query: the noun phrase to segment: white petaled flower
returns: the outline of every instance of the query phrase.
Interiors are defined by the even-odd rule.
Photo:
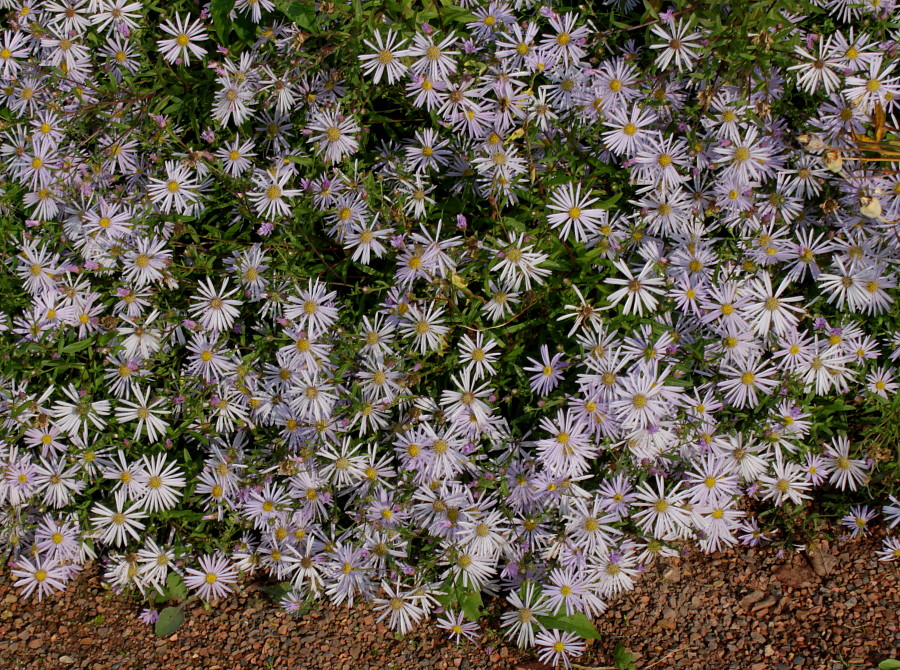
[[[553,229],[563,226],[559,233],[560,239],[567,240],[570,231],[574,233],[577,242],[587,242],[594,234],[606,216],[605,210],[589,207],[600,199],[592,198],[588,194],[581,196],[581,184],[566,184],[555,191],[547,207],[556,213],[548,215],[548,222]]]
[[[458,644],[462,641],[462,637],[473,642],[479,638],[478,630],[480,626],[475,622],[465,622],[463,612],[455,613],[451,610],[446,610],[443,616],[438,618],[436,623],[439,628],[446,630],[450,639]]]
[[[82,435],[86,437],[89,425],[100,431],[106,427],[106,421],[103,417],[109,415],[111,408],[110,402],[106,400],[91,401],[87,395],[83,395],[71,384],[70,384],[62,389],[64,394],[69,398],[70,402],[58,401],[51,407],[49,413],[56,421],[56,426],[61,431],[72,434],[77,434],[79,429],[82,429]]]
[[[2,42],[0,42],[0,64],[2,64],[2,69],[0,73],[4,79],[11,79],[18,73],[22,66],[19,60],[24,60],[28,58],[30,54],[28,42],[30,35],[24,31],[18,30],[15,31],[7,30],[2,32]]]
[[[824,39],[820,36],[818,42],[818,54],[813,54],[799,46],[795,46],[794,52],[799,56],[807,61],[788,67],[788,71],[794,71],[798,73],[797,82],[801,89],[811,94],[815,93],[821,85],[827,94],[838,90],[841,84],[841,77],[837,72],[842,66],[840,59],[829,53],[832,49],[832,37]]]
[[[191,23],[189,14],[181,15],[176,13],[174,20],[170,19],[160,26],[161,31],[173,36],[169,39],[164,39],[157,42],[159,48],[167,62],[174,63],[181,59],[184,65],[189,65],[191,54],[196,58],[202,58],[206,53],[206,49],[198,45],[197,42],[206,41],[207,35],[202,20],[199,19]]]
[[[759,130],[755,127],[750,127],[744,134],[743,138],[738,137],[728,146],[717,146],[712,149],[719,156],[718,163],[722,168],[722,176],[726,178],[735,177],[742,185],[749,185],[764,178],[772,177],[774,167],[771,165],[772,149],[758,140]]]
[[[554,629],[545,629],[537,634],[535,641],[538,651],[538,655],[541,661],[556,667],[561,665],[568,670],[571,666],[571,659],[579,657],[584,653],[586,646],[581,638],[575,634]]]
[[[586,52],[579,44],[581,39],[587,37],[590,33],[586,26],[574,27],[579,18],[579,14],[570,12],[560,16],[554,13],[550,18],[551,26],[556,33],[546,36],[541,43],[541,48],[550,58],[562,60],[566,64],[577,64],[584,56]]]
[[[236,136],[231,142],[227,143],[220,149],[216,152],[216,156],[224,165],[227,172],[233,177],[238,177],[248,170],[252,165],[251,159],[257,155],[253,151],[255,145],[252,139],[247,140],[241,144],[240,137]]]
[[[869,115],[874,109],[875,105],[880,103],[884,106],[888,101],[895,102],[900,94],[900,79],[896,76],[890,76],[898,64],[895,59],[889,59],[887,65],[882,69],[885,64],[883,56],[880,54],[869,62],[868,71],[846,78],[845,87],[843,91],[844,96],[848,101]]]
[[[886,562],[900,561],[900,539],[888,536],[884,538],[882,548],[875,553],[879,556],[879,561]]]
[[[298,327],[307,330],[310,338],[315,338],[324,333],[337,321],[339,310],[334,304],[338,294],[333,291],[329,291],[326,285],[317,278],[314,283],[310,278],[306,289],[298,291],[299,296],[289,296],[288,305],[284,309],[285,317],[297,323]]]
[[[449,418],[454,419],[463,414],[473,414],[479,423],[486,421],[491,413],[491,409],[485,401],[495,392],[486,383],[476,387],[477,378],[473,379],[468,369],[464,369],[458,377],[453,375],[453,380],[457,386],[457,390],[446,390],[442,391],[440,403]]]
[[[102,531],[99,538],[101,542],[119,547],[126,544],[129,536],[136,540],[141,540],[139,533],[146,526],[140,521],[148,515],[143,511],[141,502],[135,502],[126,508],[126,499],[125,492],[121,490],[116,493],[115,500],[115,508],[111,509],[99,503],[95,504],[92,509],[92,524],[96,530]]]
[[[662,44],[655,43],[650,45],[650,49],[661,50],[654,63],[661,69],[666,69],[673,60],[680,73],[685,69],[689,71],[693,69],[694,62],[698,56],[697,51],[703,47],[699,41],[703,35],[695,32],[688,33],[689,26],[676,20],[667,31],[660,22],[653,25],[650,32],[663,40]]]
[[[804,312],[803,308],[792,304],[803,300],[802,296],[788,297],[781,297],[790,282],[788,278],[784,279],[777,290],[773,290],[770,273],[761,270],[756,280],[750,284],[750,293],[751,299],[744,304],[744,311],[758,335],[765,337],[772,333],[777,336],[782,336],[794,330],[799,318]]]
[[[459,54],[459,52],[450,50],[456,41],[455,34],[451,33],[437,44],[431,35],[416,33],[413,37],[413,45],[406,50],[405,55],[416,58],[410,69],[414,74],[426,76],[430,81],[446,81],[456,70],[456,64],[452,57]]]
[[[141,18],[142,3],[138,2],[130,2],[126,0],[100,0],[96,13],[90,16],[91,23],[101,32],[110,32],[114,29],[120,29],[121,25],[131,30],[137,29]]]
[[[36,467],[34,481],[36,492],[43,493],[42,499],[44,503],[58,509],[65,507],[72,501],[73,494],[80,493],[85,486],[85,482],[79,478],[80,469],[76,464],[66,469],[66,459],[60,459],[51,464],[42,458],[41,465]]]
[[[722,371],[729,376],[723,381],[719,382],[719,387],[726,392],[725,399],[739,409],[746,407],[753,408],[759,404],[758,392],[768,395],[781,383],[775,376],[777,369],[764,367],[758,355],[737,361],[730,365],[722,365]]]
[[[137,552],[137,556],[141,578],[162,594],[170,571],[175,569],[175,552],[170,548],[159,547],[153,539],[147,539],[144,547]]]
[[[868,467],[866,461],[859,459],[851,459],[849,455],[850,443],[846,435],[833,438],[830,449],[834,454],[826,460],[833,470],[829,482],[843,490],[847,488],[853,491],[857,490],[858,486],[865,483],[868,479]]]
[[[232,592],[231,586],[237,581],[238,573],[229,559],[220,554],[200,556],[198,560],[201,569],[186,568],[184,579],[186,585],[197,592],[203,600],[212,601],[220,599]]]
[[[117,451],[118,462],[110,460],[109,465],[102,470],[101,474],[105,479],[115,481],[114,492],[122,491],[128,499],[135,500],[141,497],[144,493],[142,461],[137,461],[130,463],[126,462],[124,451]]]
[[[132,401],[123,399],[119,401],[115,411],[116,422],[123,423],[137,420],[138,422],[132,439],[137,440],[146,425],[147,438],[151,442],[155,442],[164,435],[168,424],[157,415],[163,414],[167,411],[161,408],[165,400],[160,398],[149,403],[149,392],[145,392],[136,385],[132,385],[131,390],[136,400]]]
[[[404,634],[411,632],[416,625],[425,618],[426,614],[423,604],[424,596],[416,594],[416,590],[408,591],[401,588],[399,580],[394,587],[384,580],[381,585],[386,597],[384,598],[376,598],[372,601],[375,610],[379,612],[377,622],[389,617],[389,628]]]
[[[240,80],[225,76],[218,79],[220,87],[216,94],[216,100],[212,110],[212,117],[218,121],[225,127],[231,119],[237,127],[253,116],[254,96],[255,92],[248,84],[246,79]]]
[[[338,107],[328,110],[321,110],[315,113],[309,126],[310,135],[308,142],[318,145],[318,153],[322,155],[327,163],[333,163],[338,162],[346,155],[354,153],[360,147],[355,135],[360,132],[360,127],[352,117],[343,117]]]
[[[239,291],[240,286],[235,286],[231,291],[227,291],[228,279],[224,281],[221,288],[217,290],[213,285],[211,280],[207,276],[205,285],[201,283],[198,297],[194,297],[190,312],[200,323],[205,329],[215,332],[227,331],[234,323],[239,314],[238,308],[243,302],[229,298]]]
[[[635,520],[643,530],[662,540],[678,534],[690,526],[692,518],[690,513],[683,507],[690,495],[690,490],[680,490],[681,483],[676,484],[670,491],[666,492],[664,479],[657,475],[655,481],[655,488],[648,482],[643,483],[637,490],[634,506],[642,510],[635,515]]]
[[[474,340],[467,334],[463,335],[460,342],[460,360],[466,363],[466,370],[473,374],[473,379],[477,380],[494,375],[496,371],[493,365],[500,355],[499,351],[494,351],[498,346],[497,341],[492,339],[485,341],[483,332],[477,331]]]
[[[379,30],[374,33],[375,44],[367,40],[363,41],[374,53],[364,54],[359,57],[363,64],[361,68],[365,74],[372,76],[374,83],[378,85],[383,75],[386,79],[388,84],[392,84],[401,80],[408,69],[399,59],[407,53],[403,50],[406,40],[400,38],[399,34],[389,29],[384,37]]]
[[[655,270],[654,263],[647,261],[636,278],[624,260],[619,260],[613,264],[626,276],[625,280],[617,277],[605,278],[606,283],[623,286],[608,296],[609,305],[605,309],[612,308],[625,299],[624,313],[628,315],[636,313],[640,316],[644,315],[645,308],[649,314],[655,312],[659,302],[655,295],[665,295],[665,278],[653,276]]]
[[[625,108],[605,110],[603,124],[613,129],[603,133],[602,137],[605,144],[612,153],[625,155],[629,157],[633,155],[643,139],[647,137],[652,131],[651,129],[657,121],[657,112],[652,108],[643,108],[635,104],[629,111]]]
[[[12,566],[11,574],[16,579],[14,586],[23,588],[22,594],[25,598],[35,592],[39,603],[45,595],[50,595],[54,592],[64,590],[67,582],[69,573],[67,569],[57,564],[54,560],[46,559],[36,556],[33,562],[24,557],[20,557]]]
[[[279,171],[265,171],[258,173],[255,180],[258,191],[251,191],[248,195],[255,206],[258,214],[263,217],[271,219],[277,216],[291,216],[291,206],[284,198],[294,198],[300,194],[300,190],[286,189],[285,186],[292,174],[286,170]]]
[[[179,164],[175,161],[166,161],[165,167],[167,175],[165,179],[150,178],[147,189],[153,202],[157,204],[163,213],[170,213],[173,209],[181,215],[194,206],[199,200],[199,186],[196,182],[189,168]]]
[[[413,338],[416,348],[422,356],[428,351],[433,351],[439,347],[444,336],[449,332],[449,328],[443,325],[443,309],[432,303],[423,309],[412,305],[406,315],[406,320],[400,324],[400,331],[407,337]]]
[[[250,19],[256,25],[262,21],[262,11],[270,12],[275,8],[275,3],[271,0],[237,0],[234,6],[235,10],[245,14],[250,14]]]
[[[538,617],[551,615],[551,611],[547,604],[547,599],[541,592],[540,596],[536,590],[538,585],[534,582],[526,581],[522,586],[519,593],[511,591],[506,599],[515,610],[504,612],[501,616],[501,626],[504,630],[504,638],[509,639],[515,638],[518,648],[523,649],[533,646],[535,642],[535,632],[546,630]]]
[[[142,483],[144,487],[144,493],[140,500],[146,512],[153,513],[163,510],[172,509],[176,505],[181,494],[180,489],[185,486],[186,481],[181,470],[173,463],[166,463],[166,458],[164,454],[159,454],[154,457],[144,456],[145,469],[142,474]]]
[[[760,475],[759,480],[763,486],[764,500],[772,500],[777,505],[781,506],[786,500],[790,500],[795,504],[800,504],[811,497],[808,493],[812,486],[811,482],[807,479],[805,469],[792,462],[784,462],[779,454],[774,465],[772,474]]]
[[[549,255],[532,251],[534,244],[525,244],[525,236],[521,233],[517,236],[513,232],[509,236],[509,244],[504,250],[496,252],[500,261],[491,268],[491,272],[501,269],[501,279],[511,284],[511,288],[517,290],[524,280],[525,288],[530,290],[533,281],[540,285],[544,283],[544,278],[550,274],[550,269],[537,267],[549,258]]]

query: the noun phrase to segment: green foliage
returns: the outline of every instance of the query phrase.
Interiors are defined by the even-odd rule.
[[[264,591],[268,594],[273,601],[277,603],[293,590],[293,585],[289,582],[282,582],[275,584],[268,584],[263,587]]]
[[[635,658],[634,654],[620,643],[617,643],[613,651],[613,661],[617,670],[635,670]]]
[[[593,624],[585,615],[579,612],[576,612],[570,615],[560,614],[549,616],[539,616],[538,619],[545,627],[564,631],[574,633],[585,639],[600,639],[600,636]]]
[[[155,624],[154,632],[159,637],[168,637],[178,630],[184,622],[184,615],[182,606],[175,607],[166,607],[159,613],[159,617]]]
[[[442,593],[435,596],[438,601],[447,609],[458,609],[462,611],[466,619],[470,621],[477,621],[485,614],[484,605],[480,591],[471,587],[462,587],[456,580],[448,579],[442,586]]]

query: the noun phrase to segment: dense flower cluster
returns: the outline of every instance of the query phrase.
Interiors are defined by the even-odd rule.
[[[900,349],[896,265],[900,257],[900,177],[859,149],[890,137],[900,86],[898,37],[885,29],[888,3],[820,2],[820,15],[780,17],[797,43],[778,67],[754,69],[745,83],[720,77],[703,17],[675,8],[651,19],[643,34],[621,32],[561,7],[468,0],[417,25],[375,9],[361,18],[340,6],[302,18],[333,30],[362,25],[363,36],[338,49],[280,14],[269,0],[173,10],[156,25],[156,10],[118,0],[3,0],[12,17],[0,40],[6,268],[0,457],[0,527],[18,585],[39,598],[63,587],[89,558],[106,557],[106,578],[116,589],[161,590],[173,570],[206,601],[228,595],[240,575],[261,571],[292,586],[285,608],[322,595],[339,604],[369,599],[393,628],[405,632],[444,606],[438,625],[456,640],[478,636],[476,623],[462,619],[459,593],[499,593],[510,603],[503,632],[550,663],[566,664],[585,649],[578,636],[542,623],[546,616],[597,615],[653,561],[692,541],[708,552],[767,540],[751,510],[803,505],[821,489],[860,491],[869,485],[878,459],[843,434],[817,440],[815,412],[834,403],[894,402]],[[852,537],[864,533],[877,513],[863,504],[842,520]],[[607,16],[638,20],[632,0],[615,0]],[[808,27],[823,22],[866,22],[821,35]],[[881,558],[900,559],[898,539],[887,539]],[[892,526],[900,522],[900,501],[882,510]]]

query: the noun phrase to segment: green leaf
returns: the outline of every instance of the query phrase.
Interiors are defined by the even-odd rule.
[[[879,670],[900,670],[900,661],[893,659],[888,659],[879,663]]]
[[[571,615],[541,616],[537,618],[545,627],[574,633],[585,639],[598,639],[601,637],[591,622],[583,613],[577,612]]]
[[[292,155],[285,155],[284,158],[294,163],[301,165],[311,166],[314,164],[314,160],[310,157],[306,156]]]
[[[232,23],[232,28],[240,40],[244,43],[248,45],[252,44],[256,38],[257,25],[253,23],[251,19],[245,14],[239,13]]]
[[[473,622],[478,621],[482,614],[481,610],[483,603],[480,591],[476,589],[469,589],[461,594],[459,601],[460,606],[466,619]]]
[[[93,337],[83,340],[79,341],[66,346],[62,348],[61,353],[66,353],[66,354],[79,352],[90,347],[93,343]]]
[[[278,602],[292,590],[293,586],[291,582],[282,582],[278,584],[263,586],[266,593],[271,597],[273,601]]]
[[[617,644],[613,652],[613,661],[617,670],[635,670],[635,655],[621,644]]]
[[[232,28],[232,22],[230,18],[230,14],[235,4],[235,0],[211,0],[210,13],[216,33],[220,43],[224,45]]]
[[[611,209],[617,202],[622,196],[622,191],[605,200],[595,204],[594,206],[601,209]]]
[[[316,32],[315,24],[317,13],[314,4],[300,0],[283,0],[275,6],[288,18],[293,21],[301,28],[309,32]]]
[[[181,576],[173,572],[168,575],[166,584],[168,594],[174,599],[180,602],[185,600],[188,595],[188,590]]]
[[[155,634],[160,637],[167,637],[171,635],[180,628],[184,621],[184,616],[181,606],[177,607],[167,607],[160,612],[159,617],[155,625]]]

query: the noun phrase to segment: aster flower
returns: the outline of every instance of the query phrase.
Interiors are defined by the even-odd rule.
[[[689,32],[690,26],[675,19],[667,28],[661,23],[657,23],[651,27],[651,32],[659,38],[663,40],[662,44],[655,43],[650,45],[650,49],[661,50],[655,61],[656,66],[664,71],[672,61],[681,73],[684,69],[691,71],[698,56],[697,52],[702,46],[700,42],[701,33]]]
[[[624,260],[614,262],[615,267],[626,276],[626,278],[610,277],[605,278],[605,283],[622,286],[607,297],[610,304],[604,309],[609,309],[617,305],[625,298],[624,314],[629,315],[635,313],[642,317],[645,309],[650,313],[654,312],[658,305],[658,299],[654,296],[666,294],[663,287],[665,280],[659,277],[651,276],[655,273],[654,264],[648,261],[636,277]]]
[[[850,531],[850,537],[855,538],[860,536],[869,534],[868,523],[877,516],[876,512],[863,505],[851,506],[849,513],[841,519],[841,524]]]
[[[126,544],[129,536],[136,540],[140,540],[139,531],[143,530],[145,526],[142,521],[147,515],[142,509],[144,505],[140,502],[135,502],[126,507],[126,499],[125,492],[120,490],[115,494],[115,508],[111,509],[99,503],[95,503],[92,509],[93,516],[91,521],[96,531],[101,532],[99,538],[101,542],[119,547]]]
[[[446,631],[449,638],[458,644],[465,638],[470,641],[476,641],[479,637],[479,626],[477,622],[468,622],[464,621],[462,612],[455,613],[453,610],[447,610],[442,617],[438,617],[436,624],[439,628]]]
[[[794,53],[807,61],[788,67],[788,71],[798,71],[797,82],[801,89],[813,95],[821,87],[829,94],[839,89],[841,79],[837,71],[841,64],[839,60],[830,53],[832,49],[832,36],[825,40],[819,37],[817,54],[813,54],[799,46],[795,46]]]
[[[400,38],[399,34],[389,29],[383,37],[379,30],[374,33],[375,44],[367,40],[363,41],[374,53],[362,54],[359,59],[364,63],[362,67],[363,72],[373,77],[373,83],[378,84],[384,75],[388,84],[394,84],[402,79],[407,69],[400,59],[406,53],[403,48],[406,43],[404,39]]]
[[[793,304],[802,300],[802,296],[798,296],[786,298],[782,295],[789,283],[788,279],[784,279],[776,291],[772,289],[771,277],[768,272],[762,271],[758,274],[756,281],[751,284],[751,298],[747,302],[744,308],[747,316],[757,333],[762,336],[766,336],[771,332],[777,336],[781,336],[794,329],[800,315],[804,313],[803,309]]]
[[[144,392],[136,384],[130,388],[135,400],[120,399],[115,410],[115,417],[117,422],[124,423],[137,420],[137,425],[132,439],[137,440],[146,426],[147,439],[151,442],[155,442],[166,433],[168,423],[162,420],[159,415],[166,411],[160,407],[166,402],[162,398],[158,398],[152,402],[149,401],[149,392]]]
[[[876,552],[881,562],[890,562],[900,560],[900,539],[888,536],[884,538],[882,548]]]
[[[297,197],[301,192],[297,190],[284,188],[291,175],[288,170],[259,171],[254,179],[258,191],[251,191],[248,195],[256,208],[258,214],[267,219],[272,219],[278,216],[286,217],[291,215],[291,206],[285,199]]]
[[[171,509],[176,505],[181,494],[180,490],[187,484],[182,472],[175,463],[167,463],[165,454],[158,454],[152,457],[143,456],[145,468],[141,474],[141,482],[143,486],[143,494],[140,500],[148,513]]]
[[[550,58],[561,59],[565,64],[571,63],[575,64],[583,58],[586,52],[579,45],[581,40],[589,35],[589,30],[586,26],[574,27],[580,16],[576,13],[569,12],[561,16],[555,14],[551,16],[550,23],[555,33],[544,38],[541,43],[541,48]]]
[[[544,278],[550,274],[550,269],[537,267],[550,257],[546,254],[532,251],[534,245],[525,243],[524,234],[516,235],[512,232],[509,236],[509,244],[504,250],[498,252],[499,262],[491,268],[491,272],[501,269],[501,279],[511,283],[513,288],[517,289],[524,280],[525,288],[530,290],[532,279],[538,284],[543,284]]]
[[[289,297],[289,305],[285,307],[284,312],[286,317],[296,322],[299,328],[307,331],[311,337],[315,337],[319,334],[327,332],[330,327],[338,318],[339,310],[334,304],[338,294],[333,291],[329,291],[326,285],[318,279],[314,281],[309,279],[307,289],[298,290],[298,295]]]
[[[22,596],[27,597],[36,592],[38,602],[45,596],[64,589],[68,580],[68,574],[65,568],[48,559],[43,560],[39,557],[35,557],[33,562],[24,557],[20,557],[12,566],[11,575],[16,579],[14,586],[22,588]]]
[[[551,610],[547,604],[545,596],[538,590],[538,585],[532,581],[524,581],[518,593],[512,590],[505,600],[515,609],[511,611],[504,612],[501,616],[501,626],[504,630],[504,639],[516,639],[517,646],[521,649],[529,648],[535,644],[535,632],[546,630],[537,617],[551,615]]]
[[[494,375],[496,371],[493,365],[498,359],[500,352],[494,350],[498,348],[498,343],[492,339],[486,341],[482,332],[477,330],[474,340],[467,334],[463,334],[460,341],[460,360],[466,364],[466,371],[473,375],[474,381]]]
[[[400,325],[399,329],[403,335],[413,339],[415,347],[421,356],[427,352],[436,350],[441,344],[443,338],[449,332],[449,328],[443,325],[443,309],[434,304],[431,304],[422,309],[416,306],[410,307],[405,320]]]
[[[541,345],[541,362],[531,358],[527,359],[533,365],[523,368],[524,371],[536,373],[530,379],[531,391],[545,397],[559,384],[563,377],[562,371],[568,364],[562,360],[563,353],[557,353],[551,358],[549,354],[549,349],[547,345]]]
[[[355,136],[361,129],[353,118],[342,116],[338,107],[328,110],[320,110],[314,114],[308,128],[310,135],[308,142],[317,144],[317,152],[324,157],[326,163],[337,163],[346,155],[354,153],[358,149],[359,143]]]
[[[571,230],[574,234],[576,241],[585,242],[591,237],[591,231],[597,228],[606,215],[605,210],[589,207],[600,199],[581,195],[581,184],[567,184],[557,189],[552,196],[548,208],[556,212],[547,216],[548,222],[553,229],[563,227],[559,232],[560,239],[566,240]]]
[[[227,331],[232,325],[239,314],[238,308],[242,303],[238,300],[230,298],[238,292],[239,286],[227,291],[228,285],[227,278],[218,290],[214,287],[211,280],[207,277],[205,285],[201,283],[199,289],[199,296],[193,298],[194,302],[190,309],[190,313],[197,319],[204,328],[212,332],[218,332]]]
[[[399,581],[394,586],[383,580],[380,586],[387,597],[381,598],[376,598],[372,601],[375,610],[379,613],[376,620],[381,621],[389,617],[389,625],[392,630],[398,631],[402,634],[408,634],[425,616],[423,605],[423,596],[417,595],[416,590],[407,590],[401,589]]]
[[[191,56],[201,59],[207,51],[196,43],[207,40],[206,32],[201,19],[191,22],[188,14],[181,15],[176,13],[173,19],[168,20],[159,27],[162,31],[172,36],[168,39],[159,40],[157,44],[165,60],[170,63],[182,61],[184,65],[189,65]]]
[[[198,557],[199,569],[185,568],[184,582],[188,588],[194,589],[203,600],[208,601],[219,600],[232,592],[232,585],[236,583],[238,573],[229,560],[223,554],[210,554]]]
[[[804,500],[810,499],[809,492],[811,485],[807,480],[803,469],[794,463],[786,462],[778,455],[771,474],[762,475],[758,478],[762,486],[763,500],[771,500],[778,506],[783,505],[786,500],[790,500],[796,505],[802,504]]]
[[[431,34],[416,33],[413,37],[413,43],[403,54],[415,59],[410,68],[414,74],[427,76],[431,80],[446,81],[456,70],[456,64],[452,56],[458,55],[460,52],[451,50],[457,39],[453,31],[438,43]]]
[[[580,656],[585,652],[586,647],[582,639],[575,634],[554,629],[546,629],[536,634],[535,643],[538,648],[538,656],[543,663],[551,664],[555,667],[561,665],[568,670],[571,666],[571,660]]]
[[[173,210],[181,214],[194,207],[200,199],[199,186],[191,173],[190,169],[173,161],[166,161],[165,166],[167,175],[165,179],[149,178],[148,193],[155,204],[156,202],[163,213],[168,213]]]
[[[689,490],[680,490],[680,483],[675,485],[671,490],[666,491],[664,480],[657,474],[654,487],[648,481],[638,487],[633,505],[641,510],[634,517],[639,526],[659,539],[665,539],[681,532],[691,524],[691,515],[683,506],[690,494]]]
[[[830,482],[842,490],[848,488],[853,491],[857,490],[858,486],[867,482],[868,477],[866,461],[859,459],[851,459],[849,455],[850,443],[846,436],[837,436],[832,439],[829,450],[833,454],[826,458],[832,470]]]

